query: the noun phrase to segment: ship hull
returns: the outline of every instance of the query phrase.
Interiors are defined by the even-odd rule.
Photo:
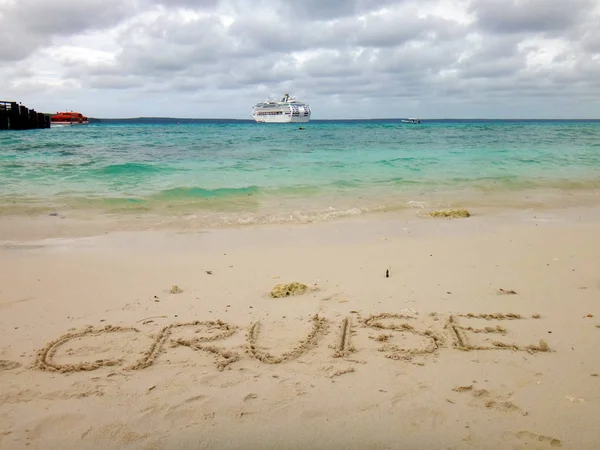
[[[51,127],[63,127],[67,126],[84,125],[88,125],[89,122],[85,121],[87,122],[51,122]]]
[[[259,123],[306,123],[310,121],[310,116],[302,116],[276,115],[271,116],[267,115],[253,115],[254,120]]]

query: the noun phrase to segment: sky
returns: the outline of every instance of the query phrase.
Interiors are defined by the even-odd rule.
[[[15,100],[43,112],[73,110],[98,118],[145,117],[219,118],[249,119],[253,104],[288,93],[311,105],[312,119],[391,118],[600,118],[600,0],[82,0],[0,0],[0,100]]]

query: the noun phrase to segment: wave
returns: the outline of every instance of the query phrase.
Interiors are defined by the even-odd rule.
[[[330,183],[329,186],[339,188],[357,188],[363,186],[364,184],[361,180],[357,179],[353,179],[349,180],[337,180]]]
[[[71,142],[67,143],[59,141],[35,142],[28,142],[26,143],[20,142],[24,145],[18,145],[14,147],[14,151],[24,152],[28,152],[42,150],[46,150],[63,149],[67,148],[71,150],[84,147],[84,145]]]
[[[407,179],[403,177],[394,177],[391,178],[379,180],[373,182],[374,185],[391,185],[395,186],[412,185],[425,185],[432,183],[426,179],[415,180],[413,179]]]
[[[528,158],[516,158],[512,161],[516,161],[520,163],[529,164],[542,164],[542,162],[536,159]]]
[[[102,174],[109,175],[117,175],[140,174],[149,174],[165,172],[167,170],[174,170],[162,167],[158,167],[154,165],[139,163],[125,163],[121,164],[114,164],[103,167],[98,171]]]
[[[397,168],[403,168],[407,170],[416,171],[421,171],[420,166],[429,166],[437,164],[441,162],[439,158],[425,157],[396,157],[398,158],[386,159],[378,160],[373,163],[374,165],[390,167]]]
[[[223,188],[209,189],[197,187],[181,187],[169,189],[161,191],[157,194],[153,195],[154,198],[162,200],[169,199],[185,199],[202,198],[206,199],[211,198],[223,198],[258,195],[262,190],[257,186],[253,185],[251,186],[236,188]]]

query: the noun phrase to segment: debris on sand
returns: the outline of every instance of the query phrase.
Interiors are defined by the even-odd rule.
[[[471,391],[473,387],[473,385],[468,385],[466,386],[458,386],[452,389],[453,391],[458,392],[462,392]]]
[[[524,348],[530,353],[541,352],[550,352],[552,351],[549,346],[545,340],[541,339],[538,345],[529,345]]]
[[[506,290],[501,288],[497,290],[498,295],[516,295],[517,293],[516,291],[512,290]]]
[[[370,337],[373,339],[380,342],[386,342],[392,337],[394,337],[390,334],[381,334],[375,337]]]
[[[355,368],[351,367],[347,367],[349,368],[339,370],[329,375],[329,378],[332,378],[340,376],[348,373],[352,373],[355,372]]]
[[[172,286],[169,292],[172,294],[179,294],[183,292],[183,290],[177,285],[172,285]]]
[[[456,210],[445,210],[433,211],[428,214],[432,217],[439,217],[460,218],[467,218],[472,215],[465,209],[458,209]]]
[[[478,318],[488,320],[515,320],[522,319],[521,315],[514,313],[509,313],[505,314],[501,313],[485,314],[479,314],[469,313],[465,315],[460,314],[459,316],[470,318]]]
[[[270,292],[270,296],[274,298],[280,298],[290,296],[301,295],[309,290],[308,286],[302,283],[298,282],[292,282],[290,283],[284,283],[275,285]]]

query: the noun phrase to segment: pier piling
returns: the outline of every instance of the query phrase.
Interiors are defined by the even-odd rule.
[[[0,130],[21,130],[45,128],[50,128],[50,117],[42,113],[38,113],[34,109],[30,109],[25,106],[21,105],[16,102],[0,101]]]

